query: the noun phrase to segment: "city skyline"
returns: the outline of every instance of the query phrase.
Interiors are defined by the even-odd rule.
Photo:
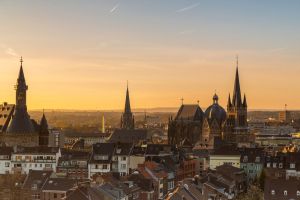
[[[157,1],[142,1],[92,1],[88,3],[80,1],[63,1],[45,2],[31,1],[32,3],[4,1],[0,2],[0,21],[3,25],[0,29],[0,100],[15,104],[15,93],[14,88],[19,68],[19,57],[24,56],[24,71],[29,88],[28,93],[28,109],[69,109],[92,110],[118,110],[124,108],[126,83],[128,79],[132,108],[179,107],[183,96],[185,104],[200,102],[200,106],[205,108],[212,104],[212,98],[216,89],[221,106],[226,107],[228,94],[232,92],[236,64],[235,55],[239,55],[240,80],[243,91],[247,96],[249,109],[284,109],[284,105],[288,104],[288,109],[300,109],[299,98],[300,85],[296,79],[300,71],[299,64],[299,28],[298,24],[300,2],[292,1],[288,4],[278,1],[255,2],[243,1],[233,1],[213,3],[202,1],[164,1],[157,5]]]

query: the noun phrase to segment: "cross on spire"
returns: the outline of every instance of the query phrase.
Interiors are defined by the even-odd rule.
[[[182,104],[183,105],[184,98],[183,97],[180,99]]]
[[[236,66],[238,67],[239,62],[238,58],[239,59],[238,55],[236,55]]]
[[[21,66],[22,66],[23,60],[22,55],[20,59]]]

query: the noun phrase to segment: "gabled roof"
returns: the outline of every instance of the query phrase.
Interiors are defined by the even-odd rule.
[[[176,117],[175,116],[175,120],[198,120],[202,120],[204,114],[202,110],[199,106],[200,105],[194,104],[196,105],[193,104],[189,105],[182,105],[179,110]]]
[[[77,181],[73,179],[59,178],[49,178],[46,182],[44,186],[43,187],[43,191],[61,191],[66,192],[72,189],[76,186]]]
[[[37,188],[37,190],[43,189],[42,188],[43,186],[49,177],[51,176],[52,172],[53,171],[47,171],[33,170],[29,170],[29,172],[26,178],[22,187],[24,189],[31,189],[33,186]]]
[[[109,140],[109,142],[113,142],[130,143],[137,143],[148,140],[147,139],[147,130],[145,129],[116,129],[112,134]]]

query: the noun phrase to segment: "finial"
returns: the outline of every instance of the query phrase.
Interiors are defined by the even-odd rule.
[[[198,106],[200,101],[198,100],[197,100],[197,101]]]
[[[21,66],[22,66],[23,60],[22,55],[20,59]]]
[[[236,56],[236,64],[237,68],[239,63],[238,62],[239,57],[238,59],[238,53]]]
[[[184,98],[183,97],[180,99],[182,104],[183,105]]]
[[[128,79],[127,81],[127,90],[128,88]]]

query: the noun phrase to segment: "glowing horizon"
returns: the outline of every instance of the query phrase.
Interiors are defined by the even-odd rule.
[[[242,93],[247,95],[249,109],[283,109],[286,103],[290,110],[300,109],[300,84],[297,80],[300,73],[300,29],[298,20],[300,16],[300,2],[290,0],[289,4],[278,1],[233,1],[208,1],[193,0],[185,2],[179,0],[153,1],[142,0],[136,1],[82,1],[78,0],[52,1],[41,1],[29,0],[25,2],[18,0],[14,1],[0,1],[0,70],[0,102],[15,103],[15,85],[20,65],[19,60],[22,54],[24,61],[23,65],[26,81],[28,85],[27,102],[29,110],[44,109],[107,110],[120,110],[124,108],[126,83],[128,79],[132,108],[180,107],[181,103],[180,98],[184,97],[184,104],[196,104],[199,99],[201,108],[205,108],[212,104],[212,97],[216,89],[219,99],[219,104],[226,108],[228,94],[232,93],[236,66],[235,55],[239,54],[239,68]]]

